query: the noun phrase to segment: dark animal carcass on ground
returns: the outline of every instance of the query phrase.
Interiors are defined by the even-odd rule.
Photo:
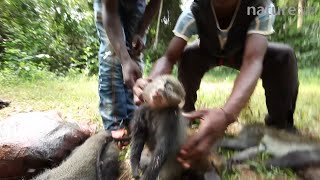
[[[63,121],[57,112],[53,111],[49,111],[47,112],[34,112],[17,114],[0,121],[0,179],[21,179],[23,178],[28,179],[45,169],[54,167],[60,164],[75,148],[83,143],[92,133],[88,128],[82,128],[78,125],[74,123]]]

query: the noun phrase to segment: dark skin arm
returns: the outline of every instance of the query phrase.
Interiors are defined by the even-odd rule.
[[[199,133],[194,136],[183,146],[179,155],[178,159],[185,168],[189,168],[191,164],[199,158],[207,154],[210,148],[217,139],[222,136],[228,125],[233,122],[235,118],[230,119],[225,115],[228,114],[237,117],[242,109],[248,101],[256,86],[257,82],[261,75],[263,67],[263,61],[267,46],[267,39],[265,36],[257,34],[252,34],[247,37],[243,61],[240,71],[234,83],[234,86],[231,94],[223,108],[223,110],[214,108],[212,109],[206,109],[192,112],[185,115],[191,119],[203,119],[199,129]]]
[[[133,87],[136,80],[142,76],[142,72],[141,72],[137,63],[132,60],[129,54],[126,46],[124,34],[122,29],[123,29],[118,12],[118,0],[102,0],[102,16],[103,24],[111,44],[116,54],[119,58],[121,65],[122,65],[123,77],[125,84],[129,87]],[[151,0],[146,9],[146,11],[140,23],[139,28],[137,33],[139,36],[143,36],[152,19],[158,10],[161,0]],[[143,44],[137,42],[142,39],[136,37],[133,41],[134,47],[139,49]]]
[[[137,79],[141,77],[142,75],[137,63],[134,62],[131,58],[127,50],[127,49],[120,19],[118,12],[118,1],[116,0],[102,0],[102,16],[103,24],[109,39],[112,47],[113,47],[115,53],[119,58],[120,62],[122,66],[123,78],[124,82],[128,87],[132,87]]]
[[[140,23],[139,24],[138,29],[136,33],[137,35],[144,36],[145,33],[153,18],[158,12],[160,7],[160,4],[162,0],[151,0],[148,4],[145,11],[144,15]]]
[[[140,55],[140,54],[144,48],[144,43],[142,38],[146,32],[146,31],[155,15],[158,13],[160,6],[162,0],[151,0],[148,4],[146,8],[145,12],[138,26],[137,31],[132,41],[132,45],[135,51],[134,54],[136,55]]]
[[[147,83],[152,79],[160,75],[167,74],[171,74],[174,65],[180,58],[182,54],[187,43],[184,39],[174,36],[170,42],[165,54],[159,59],[155,63],[148,79],[141,79],[143,78],[138,79],[133,89],[134,91],[134,100],[136,104],[140,104],[142,101],[142,92]]]

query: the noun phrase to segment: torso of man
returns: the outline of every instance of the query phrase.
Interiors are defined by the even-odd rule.
[[[219,39],[219,43],[221,50],[225,49],[225,46],[228,40],[230,31],[235,25],[235,20],[239,12],[240,7],[243,0],[210,0],[211,11],[215,19],[216,31],[211,33],[216,33]],[[275,15],[271,13],[273,8],[274,8],[274,4],[270,1],[265,0],[266,3],[265,6],[266,11],[265,11],[254,18],[251,22],[247,30],[247,35],[252,34],[270,35],[274,32],[273,25],[275,19]],[[180,16],[173,31],[176,37],[180,37],[186,41],[188,41],[191,36],[195,35],[199,35],[196,20],[192,11],[192,5],[191,7],[186,8]]]
[[[229,26],[232,20],[234,14],[237,8],[238,4],[239,1],[242,1],[240,0],[224,0],[226,1],[220,0],[212,0],[213,7],[220,25],[221,29],[227,29]]]

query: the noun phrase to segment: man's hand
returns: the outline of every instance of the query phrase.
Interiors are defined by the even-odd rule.
[[[130,59],[131,60],[126,60],[122,65],[123,80],[124,80],[125,85],[129,88],[133,88],[134,85],[137,79],[141,78],[142,74],[141,70],[138,65],[137,63]]]
[[[198,133],[189,139],[185,145],[183,145],[178,156],[178,160],[182,165],[186,169],[190,168],[193,162],[195,162],[203,157],[208,154],[214,142],[220,137],[221,137],[229,124],[226,118],[225,114],[223,110],[214,108],[215,109],[205,109],[184,114],[185,117],[191,119],[198,119],[202,120],[199,129]]]
[[[139,105],[144,101],[142,96],[143,90],[148,83],[151,82],[151,79],[145,79],[141,78],[137,80],[133,88],[134,97],[134,101],[136,105]]]
[[[143,50],[144,50],[145,46],[143,39],[140,35],[134,35],[132,42],[132,55],[135,57],[139,56]]]

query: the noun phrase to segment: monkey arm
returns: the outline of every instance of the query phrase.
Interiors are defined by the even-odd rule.
[[[228,160],[227,164],[227,168],[230,169],[232,169],[232,165],[235,164],[240,163],[246,160],[248,160],[256,156],[260,153],[265,151],[265,147],[260,145],[258,146],[256,146],[248,148],[243,151],[240,152],[236,154]]]
[[[132,120],[133,123],[131,135],[132,136],[131,143],[130,161],[131,165],[132,175],[135,179],[139,177],[139,165],[141,157],[141,153],[142,153],[147,135],[146,133],[147,131],[145,127],[145,121],[146,123],[145,115],[146,109],[143,105],[141,107],[137,109],[134,116]]]
[[[144,136],[146,136],[142,133],[137,133],[139,134],[135,134],[133,140],[132,138],[131,147],[131,154],[130,159],[132,172],[132,176],[135,178],[137,178],[140,176],[139,171],[139,166],[142,150],[143,152],[144,143],[145,141]]]
[[[179,140],[180,142],[179,136],[181,132],[181,127],[179,123],[179,115],[177,114],[175,109],[169,109],[162,112],[157,117],[162,123],[158,127],[156,133],[153,135],[157,138],[154,150],[152,156],[150,164],[145,171],[142,180],[155,180],[158,176],[163,166],[170,158],[174,158],[179,148]]]
[[[320,151],[319,149],[317,150],[311,150],[297,151],[291,152],[286,155],[279,157],[271,159],[265,163],[265,166],[268,168],[274,167],[287,168],[300,169],[311,166],[319,166],[320,164]]]
[[[153,79],[154,78],[160,75],[167,74],[171,74],[173,67],[173,66],[180,58],[186,45],[187,45],[187,41],[179,37],[176,36],[172,38],[172,39],[170,42],[165,54],[161,58],[157,60],[153,67],[151,72],[150,73],[149,78]]]
[[[259,145],[261,138],[262,137],[251,136],[241,137],[241,136],[237,138],[229,138],[225,137],[222,139],[216,142],[215,147],[219,147],[224,148],[236,150],[242,150]]]
[[[170,143],[170,137],[169,139],[165,137],[161,137],[161,138],[158,142],[155,148],[150,164],[147,168],[143,175],[142,180],[155,180],[158,176],[163,165],[167,159],[169,154],[169,149],[171,149],[167,147],[172,147],[172,143]]]

